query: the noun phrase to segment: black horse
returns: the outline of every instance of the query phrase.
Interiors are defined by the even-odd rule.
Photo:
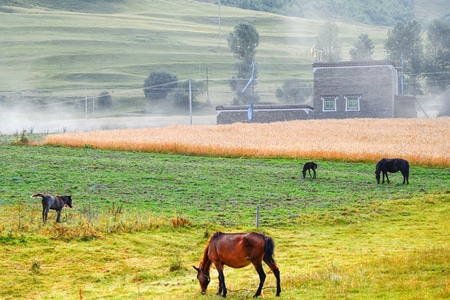
[[[316,177],[316,170],[318,166],[316,163],[312,162],[308,162],[304,164],[302,172],[303,174],[303,180],[306,176],[306,175],[307,170],[311,178],[311,171],[312,169],[314,174],[312,178],[315,179]]]
[[[375,173],[378,185],[380,182],[380,172],[383,176],[382,183],[384,183],[384,178],[386,175],[387,183],[390,183],[387,172],[395,173],[396,172],[401,171],[403,178],[403,184],[409,184],[409,162],[406,160],[398,158],[391,159],[383,158],[377,164]]]
[[[46,194],[46,195],[39,193],[35,194],[34,194],[30,197],[41,197],[42,199],[42,205],[43,209],[42,214],[43,223],[45,224],[47,221],[48,214],[50,209],[55,210],[56,210],[57,216],[56,222],[60,222],[60,217],[62,209],[67,206],[71,208],[73,207],[72,204],[72,200],[71,196],[54,196]]]

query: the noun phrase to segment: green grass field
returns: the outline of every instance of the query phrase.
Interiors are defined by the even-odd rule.
[[[450,233],[450,173],[448,168],[411,166],[410,185],[401,185],[401,174],[392,174],[390,185],[376,185],[373,164],[319,161],[318,179],[301,178],[301,165],[307,160],[223,158],[40,146],[12,146],[16,136],[0,135],[0,299],[217,299],[217,273],[212,269],[212,280],[206,296],[201,296],[193,265],[198,265],[208,236],[215,231],[261,231],[272,237],[276,243],[275,256],[281,271],[282,299],[450,299]],[[0,1],[0,67],[0,104],[23,105],[18,112],[28,112],[45,101],[65,102],[64,112],[42,114],[40,109],[33,109],[32,119],[84,117],[84,107],[74,107],[73,101],[108,90],[113,94],[114,109],[94,116],[107,116],[143,110],[145,99],[141,87],[151,71],[167,71],[183,79],[204,79],[208,67],[212,104],[226,104],[232,101],[226,81],[233,73],[233,57],[227,46],[226,37],[241,20],[251,22],[261,35],[256,58],[259,70],[258,90],[264,101],[275,101],[275,90],[288,78],[312,79],[310,50],[324,20],[298,19],[225,7],[221,7],[221,25],[219,33],[217,6],[185,0],[104,1],[102,6],[90,1],[82,9],[73,1],[19,1]],[[388,29],[338,22],[345,60],[358,34],[367,33],[376,45],[374,59],[384,59],[383,45]],[[252,266],[242,269],[224,268],[230,299],[245,299],[253,297],[259,278]],[[61,224],[54,223],[55,213],[50,211],[48,224],[42,225],[40,199],[29,197],[37,192],[73,195],[74,209],[64,209]],[[273,274],[268,274],[264,291],[265,298],[275,299],[275,282]],[[439,9],[438,1],[421,2],[421,16],[432,15],[426,8]],[[10,112],[0,112],[4,124],[9,121]],[[26,90],[37,90],[39,95],[21,96]],[[29,135],[30,139],[42,140],[43,136]],[[261,211],[257,229],[255,213]]]
[[[302,161],[285,159],[234,159],[38,146],[11,146],[4,140],[0,151],[2,170],[0,181],[0,270],[0,299],[98,299],[214,299],[217,286],[217,274],[212,268],[212,281],[206,296],[201,296],[192,265],[198,264],[209,234],[215,231],[261,231],[271,236],[276,242],[275,257],[281,269],[282,289],[281,299],[441,299],[450,297],[449,266],[449,170],[411,166],[410,185],[401,185],[401,175],[392,173],[390,185],[376,185],[373,164],[319,161],[318,180],[300,178]],[[39,200],[29,196],[37,192],[73,195],[74,209],[64,209],[61,224],[53,224],[54,211],[48,217],[53,221],[42,226]],[[225,272],[230,299],[250,298],[254,294],[258,281],[257,274],[251,266],[240,270],[226,267]],[[264,293],[267,298],[274,298],[274,276],[268,273]],[[256,208],[260,207],[260,226],[256,229],[255,216]]]

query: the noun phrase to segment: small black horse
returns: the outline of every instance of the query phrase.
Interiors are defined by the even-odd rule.
[[[71,208],[73,207],[72,204],[72,200],[71,196],[54,196],[46,194],[36,193],[38,194],[34,194],[30,197],[41,197],[42,199],[42,205],[43,209],[42,214],[43,223],[45,224],[47,221],[48,214],[50,209],[55,210],[56,210],[57,215],[56,222],[60,223],[60,217],[62,209],[67,206]]]
[[[315,179],[316,179],[316,170],[318,166],[316,163],[312,162],[308,162],[304,164],[302,174],[303,172],[303,179],[305,179],[306,175],[306,171],[308,171],[311,178],[311,172],[309,171],[312,170],[313,170],[314,176],[312,178]]]
[[[395,173],[396,172],[401,171],[403,178],[403,184],[409,184],[409,162],[406,160],[398,158],[391,159],[383,158],[377,164],[375,173],[378,185],[380,182],[380,174],[381,172],[383,177],[382,182],[383,184],[385,175],[388,183],[390,183],[387,172]]]

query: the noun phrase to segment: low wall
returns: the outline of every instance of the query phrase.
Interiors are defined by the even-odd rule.
[[[252,114],[252,120],[249,122],[249,105],[223,106],[216,106],[217,118],[217,124],[230,124],[238,122],[246,123],[250,122],[255,123],[267,123],[283,121],[302,120],[309,119],[309,115],[313,110],[312,106],[304,105],[253,105]]]

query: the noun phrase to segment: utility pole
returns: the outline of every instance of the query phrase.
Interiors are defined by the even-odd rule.
[[[221,31],[220,33],[221,27],[220,29],[221,25],[221,10],[220,12],[221,5],[221,1],[219,0],[218,3],[218,46],[220,49],[221,45]]]
[[[208,67],[206,67],[206,90],[207,98],[207,102],[208,106],[210,104],[209,91],[209,82]]]
[[[401,79],[401,93],[403,97],[404,95],[404,65],[403,52],[401,55],[401,64],[402,64],[401,68],[402,72]]]
[[[192,82],[190,78],[189,81],[189,107],[190,121],[190,125],[192,125]]]
[[[87,120],[88,116],[88,101],[87,90],[85,87],[85,117]]]

